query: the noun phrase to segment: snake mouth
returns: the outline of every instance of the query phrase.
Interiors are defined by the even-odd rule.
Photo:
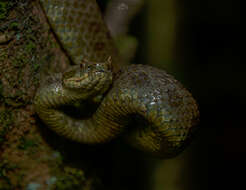
[[[72,89],[79,89],[83,90],[84,89],[91,90],[95,86],[98,90],[98,85],[100,86],[104,80],[109,80],[111,75],[111,70],[109,70],[111,64],[111,60],[110,58],[105,62],[101,62],[103,63],[85,61],[79,65],[72,66],[71,68],[64,73],[62,79],[64,87]]]
[[[68,79],[64,79],[64,81],[69,82],[80,82],[88,78],[88,74],[84,74],[83,76],[77,77],[73,77]]]
[[[74,76],[70,78],[64,79],[63,80],[63,85],[68,88],[75,89],[81,89],[81,90],[85,89],[89,90],[93,88],[105,77],[105,73],[101,72],[98,72],[94,73],[83,73],[82,76]]]

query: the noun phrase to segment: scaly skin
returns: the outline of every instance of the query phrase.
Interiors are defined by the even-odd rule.
[[[94,61],[98,62],[102,62],[106,60],[110,55],[114,63],[114,70],[118,70],[119,60],[117,52],[114,46],[114,44],[109,32],[104,22],[98,6],[95,0],[40,0],[41,3],[46,15],[53,30],[54,31],[63,47],[74,64],[80,64],[85,59]]]
[[[60,40],[63,47],[75,64],[81,64],[72,67],[63,74],[57,74],[50,78],[46,79],[46,83],[38,89],[37,93],[34,100],[35,109],[39,116],[52,130],[65,137],[78,142],[90,144],[102,143],[107,142],[116,137],[125,130],[124,137],[128,143],[137,148],[146,152],[162,157],[171,157],[176,155],[183,150],[192,135],[199,118],[199,112],[195,101],[187,90],[177,81],[172,76],[161,70],[149,66],[137,65],[133,65],[121,69],[113,80],[112,68],[110,59],[106,60],[107,56],[113,56],[113,65],[115,61],[112,41],[102,20],[95,0],[52,0],[41,0],[45,11],[53,29]],[[60,107],[66,105],[71,105],[75,102],[89,99],[101,102],[94,114],[90,118],[84,119],[76,119],[68,115],[61,111]],[[71,25],[70,17],[79,18],[83,18],[83,21],[79,26]],[[91,27],[91,23],[96,23],[98,33],[92,33],[87,27]],[[92,48],[102,41],[104,45],[102,49]],[[82,61],[86,58],[97,62]],[[135,121],[134,125],[130,125],[132,121]]]

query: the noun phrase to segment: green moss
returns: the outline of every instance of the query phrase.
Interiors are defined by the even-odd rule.
[[[20,25],[16,22],[12,22],[11,24],[10,22],[9,28],[13,30],[17,30],[19,26]]]
[[[2,62],[7,58],[7,56],[6,52],[3,52],[5,51],[1,49],[0,60],[0,62]],[[0,64],[1,64],[2,63],[0,63]]]
[[[52,185],[50,189],[53,190],[66,190],[77,189],[79,190],[84,185],[85,179],[84,172],[81,170],[76,168],[66,167],[65,166],[63,173],[62,171],[61,175],[56,176],[56,180],[54,184]]]
[[[14,7],[16,6],[17,1],[13,0],[0,0],[0,21],[5,19],[8,15],[9,11]]]
[[[0,82],[0,101],[2,96],[3,90],[3,85],[1,79]]]
[[[36,63],[32,64],[34,72],[37,72],[39,70],[40,66],[40,64],[39,63]]]
[[[8,2],[6,1],[1,1],[0,4],[0,20],[4,19],[7,15],[8,11],[7,7],[8,9]]]
[[[34,52],[32,51],[35,50],[35,46],[36,47],[34,43],[31,41],[27,42],[27,43],[25,47],[25,51],[28,53]]]
[[[17,167],[16,165],[8,163],[7,160],[2,160],[4,161],[0,162],[0,189],[9,190],[13,189],[12,188],[12,186],[10,180],[8,176],[8,173],[16,169]]]
[[[19,149],[26,150],[30,148],[35,148],[39,145],[38,144],[35,140],[31,139],[29,139],[22,137],[21,139],[20,137],[20,142],[18,146]]]
[[[12,60],[12,65],[17,68],[20,68],[24,66],[27,61],[28,60],[24,54],[25,53],[19,52],[18,53],[15,58],[16,59]]]
[[[7,110],[3,111],[4,110],[0,110],[0,143],[2,143],[5,139],[5,137],[7,133],[9,130],[9,128],[12,124],[13,123],[11,111]]]

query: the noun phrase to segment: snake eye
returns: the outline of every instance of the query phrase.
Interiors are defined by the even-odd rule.
[[[88,65],[86,69],[86,72],[91,73],[93,70],[93,66],[92,65]]]

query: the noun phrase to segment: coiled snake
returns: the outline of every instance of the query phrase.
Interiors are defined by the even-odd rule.
[[[122,68],[115,77],[112,73],[118,60],[113,44],[112,40],[104,23],[97,4],[95,0],[40,0],[45,12],[51,26],[71,60],[75,65],[62,74],[55,74],[53,77],[46,80],[45,84],[38,89],[34,101],[35,109],[42,121],[58,134],[75,141],[90,144],[102,143],[107,142],[116,137],[124,131],[124,137],[128,143],[137,148],[151,154],[163,157],[169,157],[174,156],[183,150],[192,135],[199,118],[199,114],[197,104],[189,92],[175,79],[164,71],[150,66],[137,65],[133,65]],[[60,107],[66,105],[72,105],[74,102],[88,99],[101,103],[90,118],[82,119],[75,118],[61,111]],[[139,125],[128,125],[133,118],[137,118],[140,120]]]

